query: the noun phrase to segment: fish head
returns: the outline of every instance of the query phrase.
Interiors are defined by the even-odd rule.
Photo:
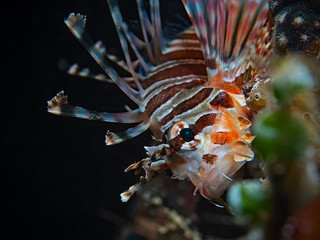
[[[214,109],[210,112],[202,115],[195,121],[191,122],[185,121],[181,121],[174,123],[167,133],[166,138],[171,149],[171,153],[165,156],[167,163],[175,178],[182,179],[188,178],[196,187],[195,191],[199,191],[200,194],[206,198],[211,199],[219,198],[232,181],[231,177],[245,162],[253,159],[254,154],[250,148],[250,144],[254,137],[250,133],[248,129],[252,123],[244,116],[239,115],[239,111],[221,108],[219,109]]]

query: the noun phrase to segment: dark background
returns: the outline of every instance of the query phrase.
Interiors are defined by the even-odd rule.
[[[124,169],[132,163],[140,160],[146,156],[143,146],[150,145],[152,135],[148,131],[135,138],[114,146],[105,147],[105,134],[107,130],[118,132],[132,126],[132,124],[105,123],[53,115],[47,112],[47,101],[53,98],[59,91],[64,90],[71,104],[98,111],[115,112],[125,111],[124,105],[128,105],[132,108],[136,107],[129,98],[114,85],[86,78],[69,76],[63,68],[69,64],[78,63],[80,67],[88,67],[95,73],[103,72],[64,24],[64,19],[72,12],[84,14],[88,17],[86,30],[94,41],[102,40],[108,51],[121,57],[121,50],[106,0],[40,0],[38,1],[15,1],[2,7],[1,75],[1,101],[3,109],[1,115],[2,124],[1,137],[1,203],[2,238],[7,239],[63,240],[82,239],[98,240],[113,239],[121,233],[123,227],[133,222],[136,196],[127,203],[122,203],[119,194],[138,181],[138,177],[131,173],[124,173]],[[244,228],[222,218],[226,213],[224,209],[217,208],[203,198],[197,210],[201,222],[199,230],[206,235],[231,238],[245,234]],[[175,32],[176,24],[172,27],[171,22],[179,23],[178,28],[187,24],[185,16],[181,19],[175,17],[186,14],[179,0],[161,0],[162,22],[168,34]],[[124,19],[133,30],[140,24],[135,20],[136,8],[135,0],[119,0]]]
[[[46,112],[47,102],[58,92],[65,89],[71,104],[101,111],[122,112],[126,103],[134,108],[131,102],[116,86],[78,77],[69,76],[63,71],[59,70],[66,61],[71,64],[77,62],[83,67],[88,67],[94,71],[102,72],[89,55],[67,28],[63,21],[71,12],[86,14],[88,19],[86,28],[94,41],[101,38],[110,51],[117,51],[118,40],[110,15],[106,0],[43,0],[18,2],[14,1],[2,7],[2,27],[3,33],[1,48],[1,93],[2,105],[1,156],[2,209],[1,217],[3,223],[2,239],[109,239],[120,231],[122,225],[130,220],[131,202],[125,204],[121,202],[119,194],[137,181],[137,177],[130,173],[122,172],[127,166],[145,156],[143,146],[150,142],[150,133],[145,133],[120,145],[106,147],[104,141],[105,132],[109,129],[115,132],[126,129],[127,125],[89,121],[53,115]],[[135,8],[134,1],[127,1],[125,11]]]

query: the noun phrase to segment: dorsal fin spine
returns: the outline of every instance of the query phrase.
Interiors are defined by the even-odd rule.
[[[250,52],[250,48],[256,44],[258,38],[259,32],[267,19],[268,8],[266,0],[183,0],[187,11],[194,26],[200,41],[208,69],[208,73],[209,77],[219,73],[230,79],[234,79],[238,74],[243,72],[249,57]]]

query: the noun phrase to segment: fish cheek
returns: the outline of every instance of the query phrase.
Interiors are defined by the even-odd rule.
[[[182,168],[186,163],[186,162],[182,156],[178,153],[174,153],[166,156],[168,165],[169,165],[170,169],[171,170],[173,174],[175,174],[181,170]]]
[[[236,140],[239,137],[237,132],[216,132],[211,134],[211,140],[213,144],[217,144],[222,145],[227,144],[225,143],[229,144]]]

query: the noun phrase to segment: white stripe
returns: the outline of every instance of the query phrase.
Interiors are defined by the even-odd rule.
[[[163,90],[175,85],[186,83],[196,80],[206,80],[208,79],[204,76],[186,75],[182,76],[179,76],[174,78],[170,78],[160,81],[156,82],[153,84],[148,88],[146,90],[143,96],[147,96],[146,99],[143,100],[145,105],[149,102],[152,97],[158,94]]]
[[[171,53],[175,51],[181,51],[179,50],[188,51],[192,50],[197,51],[202,51],[200,46],[198,47],[188,47],[183,45],[179,46],[173,45],[175,46],[172,46],[163,50],[163,55],[166,54]]]
[[[168,43],[168,46],[180,44],[184,45],[185,44],[198,44],[200,47],[200,43],[199,40],[195,39],[175,39],[173,40]]]
[[[196,34],[195,30],[193,26],[190,27],[181,33],[181,35],[184,34]]]
[[[179,121],[179,119],[183,119],[185,121],[194,123],[199,118],[199,114],[201,114],[208,111],[208,103],[219,93],[218,89],[213,89],[213,90],[209,97],[195,107],[190,109],[187,111],[181,114],[176,116],[166,124],[159,128],[162,132],[166,131],[173,123]],[[170,110],[171,111],[166,111],[166,114],[164,114],[160,117],[158,117],[158,121],[164,117],[172,111],[173,105]],[[183,97],[180,99],[180,103],[187,99]],[[201,90],[206,87],[200,87],[200,91]],[[212,111],[211,109],[210,113],[214,113],[213,109]],[[190,96],[191,99],[194,96]]]
[[[178,93],[172,98],[164,104],[155,110],[151,116],[150,115],[150,119],[154,116],[156,117],[159,122],[160,120],[171,112],[173,108],[177,106],[182,102],[192,97],[204,88],[203,86],[199,86],[194,88],[185,90]]]

